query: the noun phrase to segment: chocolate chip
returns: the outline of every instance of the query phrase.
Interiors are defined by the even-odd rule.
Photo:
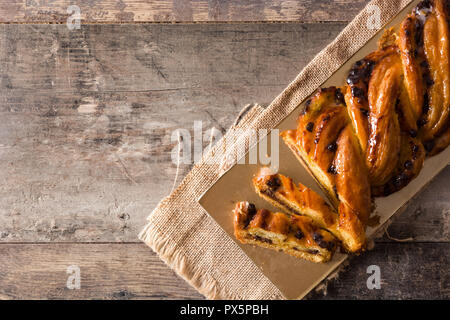
[[[396,187],[398,189],[405,185],[408,178],[408,177],[405,173],[401,173],[401,174],[394,178],[394,184]]]
[[[254,238],[256,240],[267,243],[272,244],[272,240],[270,239],[265,238],[255,235]]]
[[[405,35],[409,37],[410,35],[410,31],[409,30],[405,30]]]
[[[314,254],[315,255],[319,253],[319,251],[318,250],[314,250],[308,249],[307,252],[311,254]]]
[[[313,233],[313,238],[316,243],[322,242],[323,240],[323,236],[320,234],[316,232]]]
[[[417,122],[417,126],[419,127],[423,127],[425,124],[426,126],[427,120],[423,118],[421,120],[420,118]]]
[[[434,141],[428,141],[424,143],[425,150],[428,152],[431,152],[433,149],[435,145]]]
[[[308,107],[311,105],[312,100],[310,99],[308,99],[305,104],[307,108]]]
[[[417,153],[419,151],[420,147],[417,145],[413,145],[412,150],[413,153]]]
[[[315,144],[318,144],[320,142],[320,138],[316,138],[314,141]]]
[[[334,243],[332,242],[328,242],[324,240],[322,235],[316,232],[314,232],[313,235],[313,239],[320,247],[325,249],[330,250],[334,247]]]
[[[254,204],[252,203],[251,202],[248,206],[247,211],[248,215],[253,216],[254,216],[256,212],[256,208]]]
[[[350,85],[354,85],[358,83],[359,81],[359,76],[353,75],[349,75],[347,79],[347,84]]]
[[[314,123],[313,122],[309,122],[306,126],[306,130],[310,132],[312,132],[314,127]]]
[[[417,132],[416,130],[410,130],[409,133],[412,138],[416,138],[418,133]]]
[[[295,233],[295,237],[300,240],[304,238],[304,234],[300,229]]]
[[[254,204],[250,203],[247,208],[247,215],[244,227],[246,229],[257,212],[256,208]]]
[[[423,0],[416,6],[415,10],[415,14],[418,15],[428,15],[432,9],[432,4],[430,0]]]
[[[337,149],[337,143],[335,142],[332,143],[327,146],[328,151],[333,152],[335,152]]]
[[[365,93],[364,92],[361,88],[357,87],[352,87],[351,92],[352,96],[355,97],[359,98],[363,98],[365,97]]]
[[[331,174],[337,174],[337,170],[335,166],[332,164],[331,164],[328,169],[327,172]]]
[[[413,168],[413,164],[412,161],[409,160],[405,162],[404,165],[405,169],[409,170]]]
[[[342,104],[346,103],[345,102],[344,96],[340,88],[339,87],[336,91],[335,95],[336,101]]]
[[[366,66],[363,70],[363,74],[365,78],[369,78],[371,75],[376,64],[374,61],[369,60],[366,62]]]
[[[267,185],[272,191],[276,191],[281,185],[281,182],[277,176],[272,176],[268,179],[267,184]]]
[[[375,66],[375,61],[370,60],[366,60],[366,63],[367,67],[372,68]]]

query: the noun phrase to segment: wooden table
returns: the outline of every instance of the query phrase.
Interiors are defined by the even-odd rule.
[[[146,217],[156,205],[172,189],[176,168],[170,156],[175,144],[171,139],[172,132],[179,128],[192,129],[194,120],[201,120],[205,130],[214,127],[225,132],[245,104],[255,102],[267,105],[324,46],[328,44],[363,7],[368,0],[245,1],[231,0],[156,1],[150,4],[146,0],[98,1],[80,1],[82,24],[80,29],[69,30],[66,24],[70,0],[5,0],[0,5],[0,164],[0,298],[173,299],[202,299],[200,295],[166,266],[154,253],[136,239]],[[326,299],[419,298],[433,299],[450,297],[449,251],[450,171],[448,166],[408,207],[389,228],[389,234],[377,242],[374,250],[352,260],[346,271],[330,284],[327,294],[311,293],[308,298]],[[381,290],[369,290],[366,285],[368,265],[380,265],[382,282]],[[67,289],[67,268],[74,265],[81,269],[81,289]],[[180,178],[187,173],[191,165],[183,165]],[[391,238],[407,239],[400,243]]]

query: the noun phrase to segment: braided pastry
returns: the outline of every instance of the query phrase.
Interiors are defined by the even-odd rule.
[[[338,215],[334,209],[315,192],[301,184],[295,185],[292,179],[280,174],[270,174],[264,168],[253,180],[253,182],[256,192],[263,198],[279,209],[283,210],[293,216],[307,216],[312,219],[313,223],[319,227],[329,232],[334,236],[341,241],[342,246],[348,251],[355,252],[361,250],[365,243],[365,228],[363,223],[358,219],[354,219],[355,215],[350,207],[342,203],[339,209],[341,213]]]
[[[344,216],[365,226],[371,211],[371,196],[386,196],[403,188],[420,173],[427,152],[432,155],[446,148],[450,140],[449,123],[449,97],[448,29],[445,8],[442,0],[422,1],[401,24],[398,36],[389,29],[380,40],[378,49],[353,65],[348,75],[346,87],[321,89],[307,102],[304,110],[299,116],[297,129],[284,132],[280,135],[300,161],[307,167],[326,192],[339,213],[339,219]]]
[[[364,249],[366,240],[365,231],[372,209],[372,197],[387,196],[405,187],[421,170],[426,156],[432,156],[444,150],[450,144],[450,85],[448,12],[450,8],[450,1],[438,0],[426,0],[419,3],[400,25],[398,35],[391,29],[386,31],[379,42],[378,49],[353,65],[348,75],[347,84],[342,87],[321,88],[308,101],[298,120],[296,129],[282,132],[281,137],[300,162],[310,171],[327,195],[332,205],[328,205],[320,196],[302,185],[295,185],[292,180],[280,174],[274,175],[261,171],[253,182],[257,193],[275,206],[287,212],[293,217],[308,216],[311,220],[311,228],[315,225],[327,231],[340,241],[343,248],[350,252],[357,252]]]

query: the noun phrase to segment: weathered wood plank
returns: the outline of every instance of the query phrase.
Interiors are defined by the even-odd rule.
[[[0,271],[0,299],[199,299],[204,298],[172,271],[147,247],[143,244],[82,244],[78,245],[68,244],[64,245],[56,244],[33,244],[25,245],[1,244],[0,249],[0,260],[2,267]],[[80,289],[68,289],[67,284],[68,278],[74,274],[72,269],[66,270],[71,266],[78,266],[80,273]],[[69,281],[70,285],[77,282]]]
[[[450,271],[449,267],[450,259],[450,244],[434,243],[394,244],[378,243],[373,250],[358,257],[352,258],[344,271],[340,273],[338,278],[329,282],[325,296],[323,292],[312,292],[306,297],[310,299],[434,299],[450,299]],[[374,272],[367,273],[367,268],[372,265],[379,266],[381,275],[381,289],[368,290],[367,279]]]
[[[0,25],[0,109],[2,120],[0,124],[0,159],[3,166],[0,172],[0,241],[135,241],[146,217],[157,203],[171,191],[177,167],[171,160],[171,152],[176,144],[170,138],[175,129],[184,128],[193,132],[194,121],[203,121],[204,131],[213,127],[222,132],[231,125],[243,106],[254,101],[267,104],[291,81],[306,63],[341,30],[344,24],[312,25],[221,25],[107,25],[83,26],[80,31],[70,31],[63,25]],[[182,165],[180,178],[186,173],[191,165]]]
[[[299,0],[295,1],[279,0],[246,1],[232,0],[172,0],[156,1],[134,0],[106,1],[81,1],[77,4],[81,11],[82,23],[126,23],[159,22],[237,22],[241,21],[324,22],[350,21],[370,0]],[[0,22],[9,23],[65,23],[70,15],[66,9],[75,2],[68,0],[8,0],[0,2]]]
[[[201,299],[200,295],[183,280],[179,278],[162,263],[154,253],[142,244],[0,244],[0,251],[0,298],[31,299],[164,299],[180,298]],[[425,243],[407,244],[389,244],[383,243],[376,245],[375,249],[351,260],[350,264],[337,280],[331,282],[327,295],[312,293],[307,298],[314,299],[429,299],[450,298],[449,280],[450,272],[448,265],[450,244],[429,244]],[[381,270],[381,290],[369,290],[365,284],[369,275],[365,272],[370,265],[378,265]],[[73,265],[79,266],[81,276],[80,289],[69,290],[66,285],[68,277],[67,268]]]

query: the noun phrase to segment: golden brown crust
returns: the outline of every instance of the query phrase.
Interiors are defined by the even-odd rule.
[[[339,205],[339,201],[336,193],[334,189],[335,183],[334,179],[334,175],[328,174],[322,174],[322,179],[317,178],[321,176],[322,171],[317,168],[313,163],[304,160],[309,158],[308,157],[301,147],[298,146],[296,139],[296,130],[289,130],[283,132],[280,134],[283,140],[289,148],[294,154],[300,163],[302,163],[315,179],[324,192],[326,193],[329,199],[336,209]]]
[[[371,191],[375,197],[387,196],[398,191],[407,185],[419,174],[423,166],[426,155],[425,149],[419,139],[410,136],[406,134],[402,134],[401,137],[402,140],[401,147],[399,154],[399,159],[391,179],[386,184],[379,186],[374,186]]]
[[[337,212],[323,199],[315,192],[301,184],[295,185],[292,179],[280,174],[271,174],[263,169],[253,180],[254,188],[258,194],[274,206],[292,215],[307,216],[311,218],[318,226],[327,230],[341,241],[344,249],[350,252],[357,252],[363,250],[365,245],[365,225],[359,219],[358,213],[348,207],[340,206],[338,210],[345,209],[342,213],[346,217],[341,217],[341,211]]]
[[[369,170],[369,177],[371,184],[376,186],[386,183],[391,176],[398,159],[398,151],[401,143],[400,134],[400,128],[397,114],[395,108],[399,93],[399,83],[401,68],[400,61],[397,54],[393,54],[386,57],[379,62],[374,69],[371,76],[368,89],[369,117],[369,138],[366,153],[367,166]]]
[[[352,128],[349,124],[341,133],[337,141],[337,148],[336,157],[334,161],[336,169],[336,190],[339,196],[339,200],[348,207],[353,210],[363,225],[366,225],[370,215],[371,207],[371,198],[370,185],[367,171],[361,151]],[[360,229],[359,226],[353,229]]]
[[[443,0],[428,0],[420,2],[410,15],[401,24],[398,43],[401,53],[404,77],[405,95],[409,101],[419,128],[419,136],[424,143],[428,152],[434,154],[444,149],[445,138],[439,139],[444,134],[449,126],[450,110],[450,78],[449,55],[450,49],[448,23],[448,0],[445,7]],[[436,149],[433,148],[436,143],[438,139],[440,147]]]
[[[398,49],[394,46],[386,46],[370,54],[362,60],[356,62],[350,70],[347,80],[348,85],[346,90],[345,101],[347,106],[347,110],[353,125],[356,134],[360,143],[362,151],[365,152],[368,146],[370,130],[369,116],[371,112],[368,98],[370,94],[373,96],[375,95],[369,91],[370,82],[372,74],[377,65],[386,58],[398,55]],[[377,87],[373,81],[372,84],[372,88],[377,90]]]
[[[330,261],[336,248],[336,240],[330,233],[317,227],[309,217],[290,217],[282,213],[276,213],[263,209],[257,210],[254,205],[247,202],[238,202],[234,210],[234,230],[236,238],[244,244],[253,244],[275,250],[280,250],[298,258],[302,258],[317,263]]]
[[[449,128],[441,135],[434,140],[429,142],[425,145],[427,148],[428,156],[433,156],[441,152],[445,149],[450,145],[450,125],[449,123]]]
[[[422,15],[425,20],[423,27],[423,47],[429,67],[431,81],[428,89],[429,107],[425,115],[426,122],[421,131],[424,140],[434,139],[441,134],[447,125],[450,109],[450,93],[449,44],[449,34],[445,10],[442,0],[430,1],[431,11],[424,10]]]
[[[423,63],[423,59],[418,54],[418,45],[416,41],[418,31],[415,24],[419,23],[415,15],[411,13],[401,24],[399,32],[399,39],[398,43],[401,55],[404,78],[404,85],[411,108],[410,109],[413,117],[412,121],[416,123],[422,113],[423,103],[424,103],[425,87],[423,81],[421,63]],[[417,126],[413,122],[411,130],[417,130]]]
[[[287,211],[290,216],[265,210],[251,210],[252,214],[242,214],[243,210],[235,209],[235,234],[242,241],[273,248],[288,241],[293,225],[303,233],[309,234],[318,228],[324,228],[340,240],[346,250],[352,252],[363,250],[365,245],[365,229],[371,213],[371,196],[386,196],[403,188],[419,174],[427,154],[431,156],[440,152],[450,144],[450,47],[448,19],[449,2],[441,0],[423,0],[401,23],[397,36],[391,28],[382,36],[377,50],[354,64],[349,74],[346,87],[333,87],[321,89],[307,102],[304,110],[299,117],[296,130],[285,131],[280,135],[299,160],[312,174],[327,194],[334,208],[326,203],[319,195],[302,185],[295,185],[291,179],[279,174],[270,174],[263,170],[253,181],[257,193],[273,205]],[[309,256],[307,247],[302,247],[301,254],[288,247],[285,251],[294,255],[317,261],[317,255]],[[308,235],[301,240],[310,245]]]
[[[337,208],[339,201],[334,191],[335,183],[335,175],[333,165],[333,161],[336,150],[336,141],[340,131],[346,126],[349,120],[345,106],[343,88],[332,87],[319,90],[309,101],[304,111],[298,118],[297,130],[284,132],[280,135],[299,160],[305,163],[313,175],[320,183],[324,190],[328,195],[334,206]]]

